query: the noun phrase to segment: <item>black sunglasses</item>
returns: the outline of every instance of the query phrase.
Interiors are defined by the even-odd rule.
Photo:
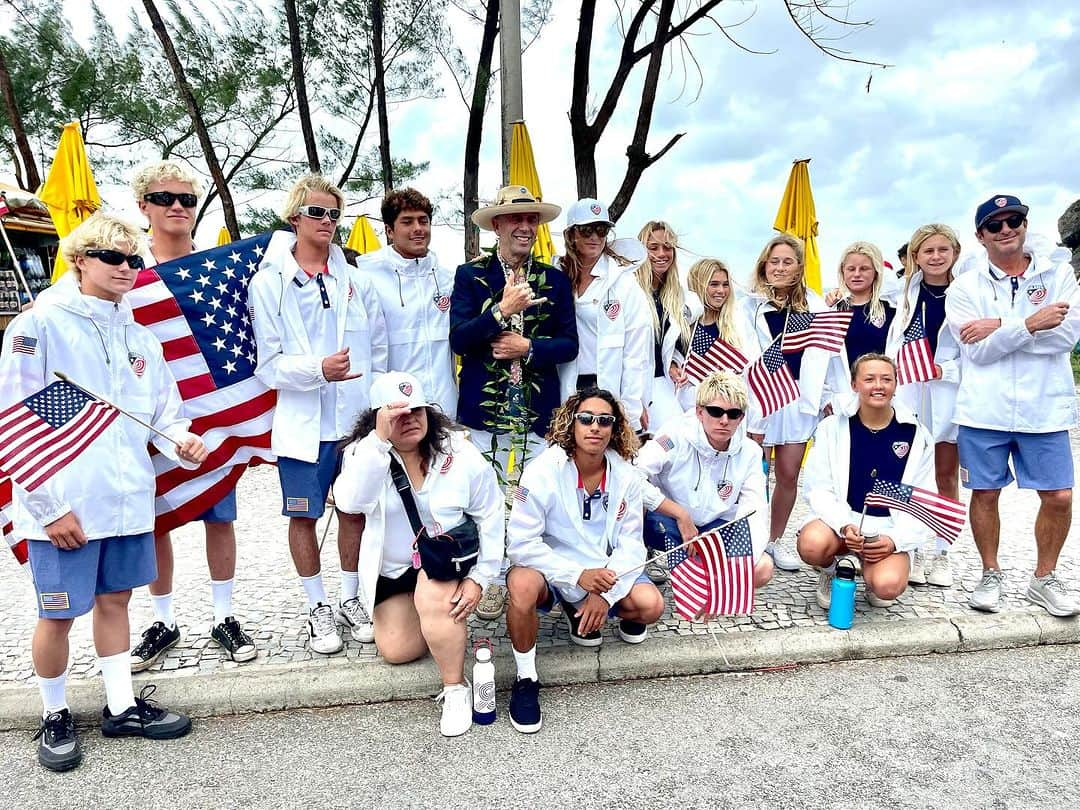
[[[176,193],[165,191],[158,191],[144,194],[144,201],[157,205],[165,207],[170,207],[178,200],[183,208],[194,208],[197,204],[197,196],[192,193]]]
[[[745,413],[744,409],[736,408],[723,408],[719,406],[709,405],[704,405],[703,407],[709,416],[718,419],[726,415],[732,421],[737,420],[743,417]]]
[[[983,224],[982,228],[989,233],[994,234],[1001,232],[1004,224],[1008,225],[1010,229],[1014,230],[1020,227],[1023,223],[1025,219],[1025,215],[1018,213],[1013,213],[1003,218],[988,221]]]
[[[616,416],[609,414],[593,414],[589,412],[581,412],[574,414],[574,419],[583,426],[591,426],[594,422],[603,427],[610,427],[614,425],[616,421]]]
[[[128,255],[116,250],[108,249],[90,249],[85,252],[84,256],[95,258],[110,266],[119,266],[126,261],[129,267],[136,270],[144,268],[144,260],[140,255],[136,254]]]
[[[323,206],[315,205],[306,205],[300,207],[297,211],[301,214],[308,217],[320,220],[328,216],[330,220],[335,222],[339,220],[341,216],[341,210],[338,208],[327,208]]]
[[[590,237],[596,235],[605,239],[610,231],[610,226],[603,224],[588,224],[575,226],[576,231],[581,235],[585,237]]]

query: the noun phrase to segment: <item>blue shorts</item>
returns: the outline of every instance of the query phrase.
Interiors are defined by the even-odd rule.
[[[32,540],[28,542],[30,567],[36,592],[40,618],[59,619],[75,618],[91,611],[97,594],[127,591],[153,582],[158,577],[153,532],[142,534],[92,540],[76,550],[61,550],[48,541]]]
[[[196,518],[197,521],[202,521],[208,523],[231,523],[236,521],[237,517],[237,502],[236,489],[234,488],[223,497],[221,501]]]
[[[667,547],[665,543],[667,538],[673,538],[675,541],[674,545],[680,545],[683,541],[675,519],[654,511],[646,510],[644,518],[643,539],[647,548],[663,552]],[[703,533],[730,521],[719,519],[697,527],[698,533]]]
[[[327,497],[340,467],[341,453],[338,448],[339,441],[320,441],[317,462],[308,462],[280,456],[277,463],[282,493],[282,515],[288,517],[318,519],[324,514]]]
[[[544,613],[548,613],[554,608],[556,600],[562,603],[572,604],[576,607],[581,604],[584,600],[577,603],[570,603],[569,600],[565,599],[551,582],[546,581],[548,593],[547,597],[544,602],[537,606],[537,610]],[[634,581],[634,585],[645,583],[652,584],[650,580],[642,571]],[[608,618],[616,617],[618,610],[618,603],[609,607]]]
[[[1000,490],[1015,480],[1009,465],[1010,456],[1019,488],[1043,491],[1070,489],[1074,483],[1073,461],[1068,431],[1045,433],[1023,433],[976,428],[960,425],[958,432],[958,449],[960,461],[960,480],[965,488],[975,490]]]

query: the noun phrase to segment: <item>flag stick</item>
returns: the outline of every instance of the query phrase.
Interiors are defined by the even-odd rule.
[[[862,530],[863,524],[866,514],[867,507],[864,500],[864,506],[862,512],[860,516],[860,520],[857,529],[857,534],[862,535]]]
[[[666,557],[676,551],[685,548],[694,543],[703,535],[699,534],[690,540],[668,550],[656,553],[655,557]],[[753,510],[745,515],[739,517],[722,525],[709,530],[708,534],[716,532],[744,518],[747,518],[755,514],[757,510]],[[615,578],[620,579],[626,575],[640,571],[647,565],[647,561],[624,572],[617,574]]]
[[[723,650],[722,646],[713,630],[711,622],[706,622],[705,624],[707,631],[714,642],[720,654],[724,661],[726,667],[730,670],[732,669],[730,662]]]
[[[62,372],[54,371],[54,375],[63,381],[73,386],[92,398],[112,408],[121,414],[131,419],[152,432],[174,444],[179,449],[182,444],[175,439],[151,425],[128,412],[106,399],[75,382]]]
[[[323,530],[321,539],[318,547],[320,554],[328,534],[330,526],[337,511],[335,504],[335,508],[331,510]]]

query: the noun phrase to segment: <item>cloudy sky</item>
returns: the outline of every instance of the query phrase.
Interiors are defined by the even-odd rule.
[[[757,13],[730,33],[749,48],[773,53],[755,56],[736,49],[717,34],[695,37],[693,47],[702,71],[702,87],[680,94],[684,75],[676,64],[659,91],[649,146],[655,151],[675,132],[687,132],[677,146],[645,174],[617,231],[632,236],[647,218],[664,218],[680,233],[683,269],[699,255],[719,256],[742,278],[768,237],[793,159],[808,157],[820,228],[820,249],[826,278],[831,277],[844,244],[859,238],[875,241],[889,258],[919,224],[940,220],[956,227],[966,247],[974,244],[972,216],[977,203],[998,192],[1017,193],[1031,208],[1031,229],[1056,239],[1056,218],[1080,193],[1080,92],[1080,7],[1057,0],[908,0],[853,0],[850,14],[874,23],[835,44],[856,56],[891,65],[887,70],[828,59],[800,36],[777,1],[731,2],[723,5],[719,19],[728,24]],[[554,0],[553,19],[523,58],[525,115],[533,140],[545,199],[565,206],[576,198],[568,119],[577,3]],[[459,189],[466,111],[448,80],[444,99],[407,103],[392,112],[394,151],[432,163],[416,185],[431,196]],[[626,168],[624,154],[635,116],[643,64],[600,146],[600,197],[613,196]],[[613,69],[620,41],[611,16],[596,27],[592,83],[597,100]],[[497,97],[489,112],[482,159],[481,195],[492,195],[500,182]],[[463,247],[460,231],[439,227],[433,244],[446,265],[458,262]],[[77,31],[85,17],[85,3],[67,0]],[[119,208],[128,204],[126,189],[106,189],[106,197]],[[208,223],[199,244],[212,242],[218,224]],[[474,47],[466,32],[462,44],[469,59]]]

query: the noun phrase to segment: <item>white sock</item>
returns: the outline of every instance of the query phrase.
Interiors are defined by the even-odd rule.
[[[935,553],[941,555],[946,555],[951,546],[945,538],[937,537],[935,543]]]
[[[220,581],[211,580],[214,617],[215,624],[220,624],[224,622],[226,618],[232,615],[232,603],[233,585],[234,581],[232,578]]]
[[[158,596],[151,594],[154,617],[168,628],[174,628],[176,624],[173,605],[173,595],[171,593]]]
[[[54,712],[58,712],[69,707],[66,698],[66,685],[67,669],[61,675],[51,678],[37,677],[38,684],[43,704],[43,717]]]
[[[304,589],[308,600],[309,609],[315,607],[320,603],[326,603],[327,599],[323,582],[321,572],[309,577],[300,577]]]
[[[512,647],[517,671],[517,675],[519,679],[531,679],[538,682],[538,676],[536,668],[536,649],[535,645],[527,651],[521,653]]]
[[[99,657],[98,662],[104,682],[109,712],[114,716],[118,715],[135,705],[130,660],[131,654],[128,650],[124,652],[104,657]]]
[[[340,592],[340,601],[342,604],[349,600],[357,597],[359,588],[359,578],[358,571],[349,571],[341,570],[340,575],[340,581],[341,585]]]

